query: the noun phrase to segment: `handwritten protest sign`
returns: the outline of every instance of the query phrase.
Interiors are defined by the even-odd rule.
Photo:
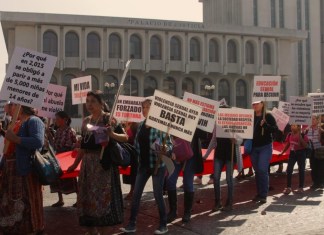
[[[158,90],[155,90],[154,96],[146,122],[147,125],[155,128],[164,132],[168,132],[170,134],[191,142],[193,136],[196,129],[201,112],[202,108],[189,103],[182,100],[178,98],[165,93]]]
[[[121,121],[132,122],[140,122],[144,120],[144,117],[142,113],[142,101],[145,99],[142,97],[127,96],[119,95],[115,110],[114,109],[113,117],[117,120],[121,122]]]
[[[280,91],[281,77],[279,76],[255,76],[254,78],[254,82],[252,98],[252,102],[257,101],[279,101],[280,97]]]
[[[66,87],[64,86],[57,85],[53,84],[49,84],[47,89],[45,99],[44,97],[44,102],[42,106],[38,111],[38,115],[42,117],[53,118],[55,118],[55,113],[64,110],[64,106],[66,93]]]
[[[278,110],[279,110],[289,116],[290,104],[289,102],[285,102],[279,101]]]
[[[91,76],[87,76],[83,77],[79,77],[71,80],[72,98],[72,105],[85,103],[86,101],[86,97],[88,92],[92,90],[92,87]]]
[[[216,122],[216,129],[217,137],[224,138],[232,138],[253,139],[253,132],[254,112],[252,109],[230,108],[218,108],[218,116]]]
[[[290,99],[290,112],[289,110],[290,121],[289,119],[290,124],[305,125],[311,125],[312,113],[313,98],[311,97],[301,97],[291,96]]]
[[[46,89],[51,78],[57,58],[52,56],[27,49],[18,47],[16,47],[13,53],[0,94],[1,99],[11,101],[14,103],[24,105],[30,107],[37,108],[41,107],[46,91]]]
[[[289,122],[289,116],[275,107],[274,107],[271,113],[272,113],[272,114],[275,119],[279,130],[284,131],[284,130],[286,126]]]
[[[3,120],[5,116],[5,114],[4,107],[7,102],[8,101],[0,101],[0,119]]]
[[[191,93],[185,92],[184,95],[183,100],[198,106],[202,107],[202,110],[201,115],[199,118],[198,124],[197,128],[212,133],[215,123],[217,114],[217,110],[219,106],[219,102],[196,95]]]
[[[313,99],[313,114],[319,115],[320,114],[324,114],[324,93],[308,93],[308,97],[312,97]]]

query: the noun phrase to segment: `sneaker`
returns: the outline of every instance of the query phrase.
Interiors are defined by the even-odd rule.
[[[292,188],[288,187],[283,190],[283,194],[288,195],[290,194],[292,190],[290,189]]]
[[[168,228],[165,226],[161,226],[156,230],[155,230],[154,234],[164,234],[168,232]]]
[[[261,197],[258,195],[256,195],[252,200],[252,201],[257,202],[259,202]]]
[[[193,184],[197,185],[201,185],[202,183],[202,179],[197,177],[196,178],[193,183]]]
[[[210,178],[207,184],[210,184],[208,185],[213,184],[214,184],[214,179],[212,178]]]
[[[259,203],[261,204],[265,204],[267,201],[267,199],[262,197],[260,197]]]
[[[223,208],[221,204],[219,204],[215,205],[212,209],[212,212],[215,212],[221,210]]]
[[[299,188],[294,192],[297,194],[302,194],[304,192],[303,188]]]
[[[131,225],[127,225],[126,227],[120,228],[120,232],[121,231],[125,233],[135,233],[136,231],[136,227]]]

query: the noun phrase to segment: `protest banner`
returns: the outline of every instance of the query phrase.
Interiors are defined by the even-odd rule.
[[[197,128],[212,133],[214,128],[217,114],[217,111],[219,106],[219,102],[217,101],[205,98],[191,93],[185,92],[184,95],[183,100],[203,108],[202,109],[201,116],[199,117],[198,124]]]
[[[139,97],[129,96],[119,95],[117,102],[116,107],[113,114],[113,117],[117,120],[121,122],[123,121],[128,122],[140,122],[144,120],[144,117],[142,113],[142,102],[144,99],[144,97]]]
[[[146,125],[150,126],[162,131],[191,142],[193,136],[195,132],[202,109],[202,108],[184,101],[178,98],[160,91],[159,90],[155,90],[154,96],[146,122]]]
[[[217,137],[224,138],[233,138],[252,139],[253,137],[254,110],[250,109],[232,108],[219,108],[216,123],[216,129]]]
[[[86,97],[88,92],[92,90],[92,83],[91,76],[83,76],[85,77],[81,77],[75,78],[71,80],[72,98],[72,105],[81,104],[86,102]]]
[[[308,93],[308,97],[312,97],[313,99],[313,112],[314,116],[315,114],[317,115],[324,114],[324,93]]]
[[[255,76],[254,78],[254,82],[252,98],[252,102],[257,101],[279,101],[280,97],[280,91],[281,77],[279,76]]]
[[[312,112],[313,98],[311,97],[303,97],[291,96],[290,99],[290,107],[289,114],[290,118],[289,122],[290,124],[305,125],[311,125],[312,116]]]
[[[66,87],[64,86],[57,85],[53,84],[49,84],[47,88],[46,95],[45,94],[44,102],[42,106],[38,111],[38,115],[42,117],[53,118],[55,118],[55,114],[60,111],[64,110],[64,106],[66,94]]]
[[[1,100],[0,103],[0,119],[3,120],[4,119],[6,115],[5,112],[4,107],[7,103],[7,101],[5,101]]]
[[[271,113],[272,113],[272,114],[276,121],[278,128],[280,131],[284,131],[284,130],[286,126],[289,122],[289,116],[275,107],[274,107]]]
[[[279,110],[289,116],[290,103],[288,102],[279,101],[278,107],[278,111]]]
[[[42,106],[47,87],[51,78],[57,58],[56,57],[23,48],[16,47],[13,53],[2,88],[0,92],[0,96],[2,100],[7,100],[17,104],[24,105],[29,107],[38,108]]]

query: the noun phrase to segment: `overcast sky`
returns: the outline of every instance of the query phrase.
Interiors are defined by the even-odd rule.
[[[73,14],[88,15],[111,16],[142,18],[161,19],[176,20],[193,21],[202,22],[202,4],[197,0],[33,0],[29,1],[17,0],[0,0],[0,11],[30,12],[51,13]],[[7,62],[7,52],[4,41],[1,25],[0,26],[0,83],[1,85],[5,74],[5,65]]]

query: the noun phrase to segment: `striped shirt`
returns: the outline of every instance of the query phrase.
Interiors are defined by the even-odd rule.
[[[314,149],[320,148],[321,147],[320,136],[320,129],[317,127],[314,128],[312,127],[311,126],[307,134],[310,141],[311,139],[313,146]]]

